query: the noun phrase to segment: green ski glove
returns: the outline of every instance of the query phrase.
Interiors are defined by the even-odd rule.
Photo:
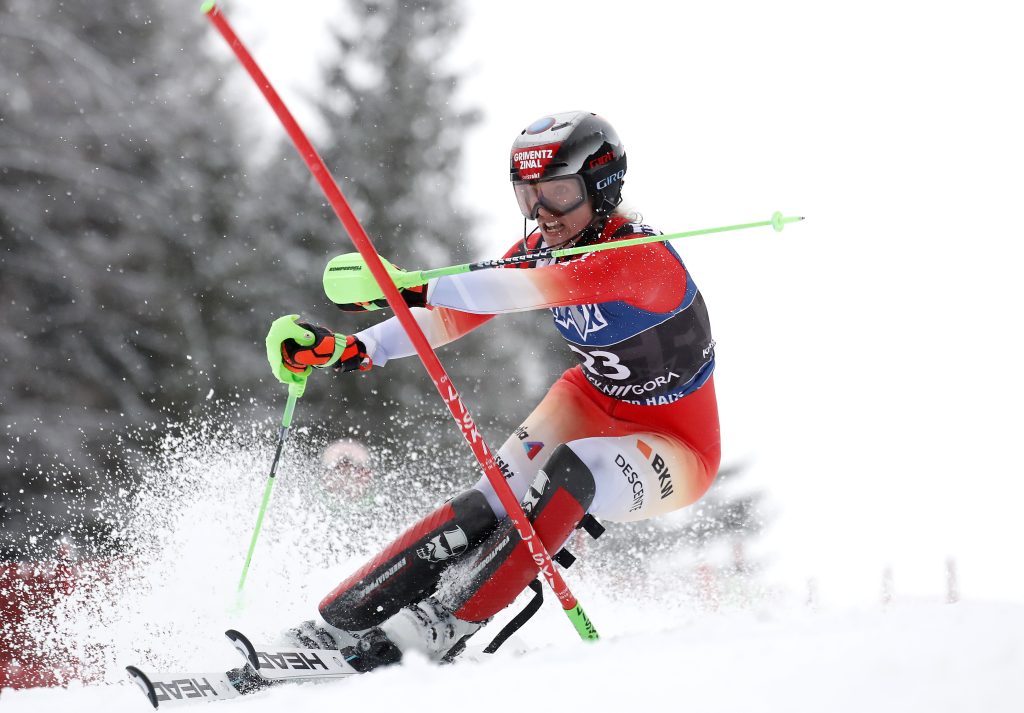
[[[335,362],[341,355],[345,342],[344,338],[339,342],[330,331],[305,322],[298,322],[300,315],[288,315],[277,319],[272,324],[266,338],[267,357],[273,374],[280,381],[297,391],[300,397],[305,388],[306,380],[314,367],[322,368]]]

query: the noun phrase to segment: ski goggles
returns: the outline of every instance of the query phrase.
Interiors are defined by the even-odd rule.
[[[532,220],[536,220],[541,206],[555,215],[563,215],[577,208],[587,200],[587,189],[582,176],[574,175],[558,177],[534,182],[513,182],[513,186],[519,206],[523,215]]]

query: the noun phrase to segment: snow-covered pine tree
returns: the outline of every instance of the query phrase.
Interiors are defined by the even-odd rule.
[[[206,29],[197,13],[183,13],[155,0],[100,0],[84,4],[4,0],[0,28],[0,208],[0,298],[4,306],[4,330],[0,330],[1,488],[5,534],[24,531],[29,520],[39,543],[88,519],[89,487],[130,485],[118,439],[141,425],[186,413],[226,373],[229,385],[250,385],[262,355],[254,351],[239,286],[251,249],[231,233],[240,153],[233,142],[232,116],[216,98],[216,77],[195,38]],[[232,371],[218,371],[231,357]]]
[[[402,267],[419,269],[482,258],[472,216],[479,210],[516,211],[510,190],[508,205],[470,207],[460,197],[466,188],[459,175],[466,135],[478,118],[473,109],[460,109],[459,78],[445,60],[459,29],[458,0],[422,4],[400,0],[357,0],[349,3],[333,29],[335,51],[324,71],[323,86],[314,99],[326,135],[315,140],[318,149],[380,253]],[[326,418],[333,413],[340,417],[330,426],[341,436],[352,425],[362,430],[357,435],[400,452],[408,440],[469,480],[478,470],[417,359],[391,361],[383,372],[341,376],[343,384],[319,378],[307,391],[303,406]],[[503,316],[442,351],[441,357],[489,441],[497,447],[569,361],[556,350],[547,311],[512,317]],[[323,267],[331,256],[354,250],[314,181],[289,144],[283,143],[270,171],[261,171],[260,202],[271,213],[263,223],[282,241],[282,269],[307,276],[307,284],[279,306],[278,313],[302,312],[349,334],[391,314],[378,312],[363,316],[337,312],[327,301],[319,285]],[[501,181],[507,168],[498,164],[493,169]],[[352,416],[366,414],[364,423]]]

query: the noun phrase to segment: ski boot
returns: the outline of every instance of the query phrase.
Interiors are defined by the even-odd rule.
[[[415,650],[425,655],[431,660],[442,663],[449,663],[464,650],[467,640],[487,622],[477,623],[460,620],[435,598],[431,596],[402,610],[380,627],[392,643],[403,651]]]

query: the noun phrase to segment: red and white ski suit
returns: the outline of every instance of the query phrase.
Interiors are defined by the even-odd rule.
[[[656,242],[522,268],[491,269],[434,279],[427,287],[428,308],[413,308],[413,314],[434,348],[452,342],[500,313],[549,308],[557,329],[581,363],[560,376],[543,400],[497,451],[496,459],[517,497],[521,499],[541,466],[557,445],[567,444],[592,471],[597,489],[589,513],[613,521],[640,520],[675,510],[697,501],[711,485],[720,463],[719,423],[713,382],[714,346],[703,298],[678,255],[667,243]],[[376,366],[415,352],[397,320],[389,319],[358,334]],[[657,233],[616,214],[605,223],[599,242]],[[499,518],[506,513],[485,477],[476,485]],[[506,256],[543,247],[539,235],[517,243]]]

